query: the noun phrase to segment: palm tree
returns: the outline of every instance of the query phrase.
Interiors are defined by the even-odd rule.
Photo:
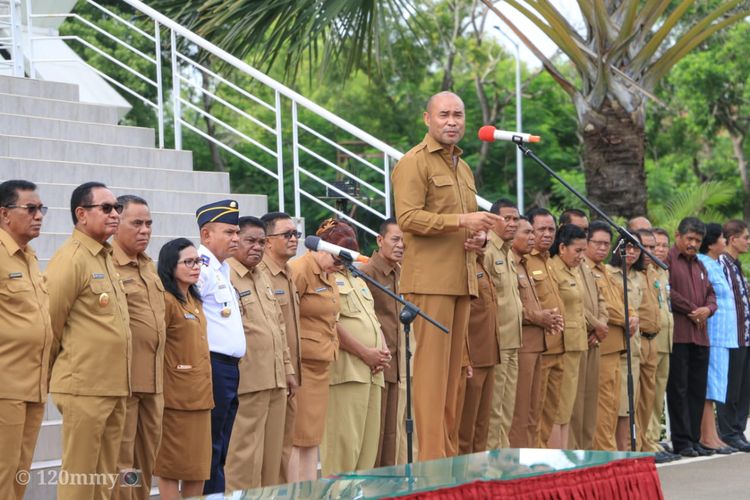
[[[571,80],[550,60],[543,55],[529,38],[497,9],[491,0],[481,0],[484,5],[495,12],[540,60],[546,70],[569,95],[577,111],[580,135],[583,139],[582,156],[588,195],[606,212],[627,217],[646,214],[647,194],[644,167],[646,101],[658,101],[652,93],[659,82],[677,62],[717,31],[750,15],[750,0],[719,0],[694,8],[695,0],[577,0],[585,23],[585,32],[580,34],[548,0],[504,0],[532,22],[557,44],[577,71],[578,81]],[[154,5],[170,13],[205,37],[239,57],[255,54],[256,59],[268,63],[283,55],[288,68],[296,69],[305,56],[322,57],[324,61],[343,61],[349,70],[367,64],[378,51],[378,45],[391,31],[409,29],[419,34],[419,11],[424,1],[414,0],[154,0]],[[462,0],[477,6],[480,0]]]

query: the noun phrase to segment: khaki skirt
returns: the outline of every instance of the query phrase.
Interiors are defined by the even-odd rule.
[[[325,427],[329,393],[330,371],[330,361],[323,361],[305,360],[304,357],[301,361],[302,377],[303,382],[296,394],[297,402],[297,413],[295,421],[293,444],[298,447],[309,447],[318,446],[321,442]]]
[[[210,479],[210,472],[212,448],[211,433],[211,410],[180,410],[165,408],[163,416],[161,444],[157,456],[153,475],[170,479],[195,481],[206,480]]]

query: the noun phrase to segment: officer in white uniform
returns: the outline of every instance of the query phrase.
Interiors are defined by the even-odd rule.
[[[237,202],[233,200],[223,200],[199,208],[196,215],[200,231],[201,244],[198,250],[202,260],[201,275],[197,285],[202,298],[204,314],[207,320],[207,332],[211,359],[214,406],[211,416],[212,446],[211,477],[204,485],[204,494],[223,493],[225,488],[224,469],[231,432],[238,406],[239,360],[245,354],[246,344],[237,294],[230,282],[230,269],[226,259],[232,256],[238,246],[238,228],[239,211]]]

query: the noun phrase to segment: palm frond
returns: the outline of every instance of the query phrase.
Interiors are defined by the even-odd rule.
[[[677,193],[663,205],[651,207],[649,214],[652,221],[656,226],[662,227],[672,234],[676,229],[680,221],[685,217],[694,216],[705,218],[714,218],[719,217],[714,209],[723,205],[732,200],[736,195],[736,189],[728,182],[710,181],[684,189]]]

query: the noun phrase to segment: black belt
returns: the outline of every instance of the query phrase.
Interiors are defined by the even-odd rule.
[[[220,362],[228,364],[237,365],[239,364],[241,358],[239,358],[219,353],[214,352],[210,352],[211,359]]]
[[[658,332],[656,333],[649,333],[641,332],[641,335],[642,337],[647,339],[648,340],[652,340],[657,336]]]

